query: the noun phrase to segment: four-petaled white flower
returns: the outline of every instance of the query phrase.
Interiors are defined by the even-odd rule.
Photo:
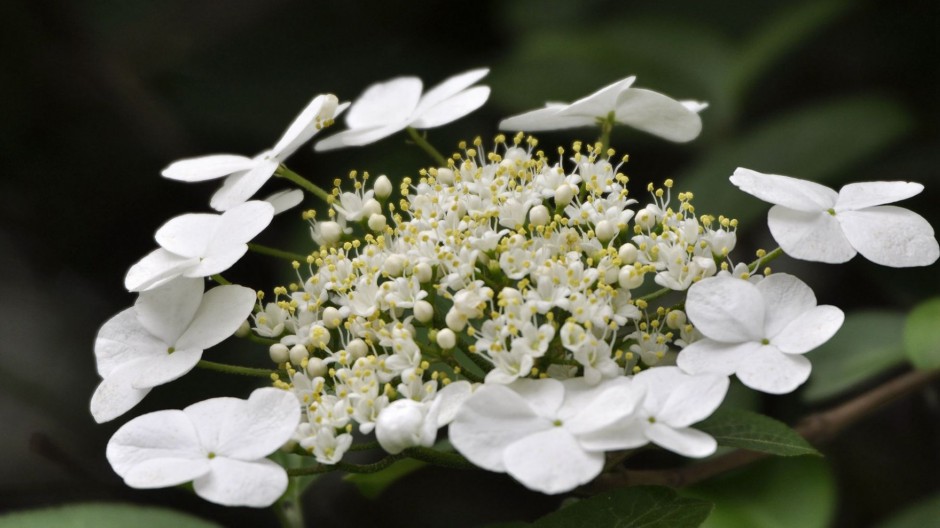
[[[348,129],[318,142],[314,150],[323,151],[352,146],[360,146],[372,143],[389,136],[408,127],[427,129],[444,125],[462,117],[481,107],[487,99],[491,90],[486,86],[471,86],[490,71],[484,68],[469,71],[449,78],[422,95],[422,81],[416,77],[400,77],[372,85],[355,101],[346,116]]]
[[[927,266],[937,261],[940,251],[933,229],[923,217],[907,209],[883,205],[915,196],[923,190],[923,185],[910,182],[865,182],[845,185],[838,193],[828,187],[812,182],[785,176],[765,174],[739,167],[729,179],[742,190],[774,205],[768,213],[768,226],[775,240],[788,255],[798,259],[831,263],[844,263],[859,253],[876,264],[894,267]]]
[[[130,421],[115,432],[107,446],[107,460],[130,487],[147,489],[174,486],[192,481],[195,493],[206,500],[225,506],[267,507],[274,503],[286,490],[289,479],[283,467],[265,458],[288,441],[300,421],[300,410],[297,400],[290,392],[272,388],[262,388],[254,391],[247,400],[227,397],[215,398],[196,403],[181,410],[164,410],[143,415]]]
[[[189,182],[194,182],[227,177],[222,186],[213,196],[209,204],[216,210],[223,211],[242,203],[252,197],[275,172],[279,166],[301,146],[312,138],[322,127],[345,109],[350,103],[338,104],[337,96],[330,94],[316,96],[295,119],[272,149],[262,152],[253,158],[229,154],[217,154],[176,161],[162,171],[164,177],[171,179]]]
[[[221,214],[186,214],[171,219],[156,232],[155,239],[161,247],[146,256],[131,267],[125,278],[125,287],[130,291],[144,291],[161,285],[176,277],[206,277],[226,270],[241,258],[248,250],[247,242],[261,232],[272,220],[275,208],[270,203],[261,201],[250,201],[232,208]]]
[[[199,279],[178,278],[160,287],[141,293],[134,307],[124,310],[105,323],[98,333],[95,345],[98,373],[104,378],[91,399],[91,412],[98,423],[109,421],[123,414],[142,400],[153,387],[175,380],[191,370],[201,358],[203,350],[214,346],[233,334],[250,314],[256,299],[255,293],[248,288],[232,285],[218,286],[203,295],[204,281]]]
[[[723,375],[735,374],[747,386],[766,393],[781,394],[791,392],[807,380],[812,366],[803,355],[829,340],[842,325],[844,318],[842,310],[830,305],[819,306],[811,289],[796,277],[783,273],[772,275],[755,284],[745,280],[729,277],[715,277],[702,280],[688,290],[686,310],[689,319],[704,336],[683,349],[678,356],[676,365],[690,374],[711,373]]]
[[[582,377],[560,381],[548,378],[536,380],[520,379],[509,385],[484,385],[463,403],[449,430],[450,439],[455,448],[477,466],[494,472],[506,472],[530,489],[552,494],[568,491],[595,478],[603,470],[606,450],[627,448],[630,437],[620,443],[608,433],[608,429],[633,412],[644,394],[625,377],[621,377],[591,386]]]
[[[707,104],[694,101],[677,101],[662,94],[650,90],[631,87],[636,77],[631,75],[571,104],[549,102],[545,107],[507,118],[499,123],[500,130],[523,130],[528,132],[563,129],[597,125],[612,114],[615,121],[674,142],[687,142],[697,137],[701,131],[702,125],[698,112],[706,108]]]
[[[435,394],[433,400],[422,401],[406,398],[396,400],[381,410],[375,424],[376,439],[384,450],[391,454],[397,454],[408,448],[419,446],[429,447],[433,445],[438,429],[452,422],[461,406],[472,393],[472,385],[466,381],[457,381],[449,384]]]

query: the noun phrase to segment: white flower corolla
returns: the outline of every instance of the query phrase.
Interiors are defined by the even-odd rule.
[[[225,271],[241,258],[248,250],[247,243],[268,226],[273,217],[274,208],[270,203],[259,201],[250,201],[232,208],[221,214],[186,214],[171,219],[155,232],[155,239],[161,247],[147,255],[130,268],[123,283],[129,291],[144,291],[163,284],[176,277],[205,277]]]
[[[632,87],[635,77],[631,75],[571,104],[549,103],[543,108],[510,117],[500,122],[500,130],[524,130],[528,132],[593,126],[613,115],[615,122],[627,125],[674,142],[687,142],[698,136],[702,126],[698,112],[705,107],[700,105],[687,105],[654,91]]]
[[[633,377],[633,387],[644,391],[645,396],[633,414],[606,431],[606,438],[595,438],[595,442],[603,447],[603,441],[610,441],[613,445],[605,449],[637,448],[651,442],[683,456],[701,458],[713,454],[718,446],[715,439],[707,434],[690,426],[710,416],[722,402],[729,386],[729,379],[724,376],[708,374],[688,375],[676,367],[657,367],[644,370]]]
[[[203,294],[204,283],[201,279],[178,278],[160,287],[140,294],[135,306],[121,312],[104,324],[97,335],[95,346],[98,373],[103,379],[92,396],[91,411],[97,423],[106,422],[123,414],[142,400],[152,388],[176,379],[190,371],[200,360],[204,349],[214,346],[233,334],[250,314],[256,298],[253,291],[244,287],[232,285],[219,286]]]
[[[305,422],[302,433],[303,437],[299,442],[301,446],[313,455],[318,463],[329,465],[333,465],[339,462],[352,444],[353,438],[351,434],[343,433],[337,435],[334,428],[329,426],[314,427]]]
[[[521,379],[510,385],[482,385],[462,405],[449,429],[450,441],[458,451],[477,466],[491,471],[507,473],[530,489],[553,494],[568,491],[595,478],[603,470],[606,450],[624,449],[628,444],[618,445],[616,439],[607,434],[607,429],[631,415],[642,399],[642,389],[636,389],[628,378],[621,377],[593,386],[580,377],[566,380],[544,379],[537,380]]]
[[[870,182],[847,184],[838,192],[817,183],[785,176],[765,174],[739,167],[729,179],[742,190],[774,205],[768,213],[768,226],[775,240],[788,255],[798,259],[831,263],[844,263],[859,253],[872,262],[891,267],[927,266],[937,261],[940,251],[933,229],[923,217],[907,209],[884,205],[915,196],[923,190],[923,185],[910,182]]]
[[[483,68],[452,76],[422,95],[422,81],[415,77],[400,77],[372,85],[355,101],[346,116],[348,129],[318,142],[315,147],[318,152],[351,146],[363,146],[380,140],[406,128],[427,129],[444,125],[471,113],[485,103],[491,91],[487,86],[471,86],[485,76],[490,70]]]
[[[219,154],[181,160],[173,163],[161,172],[165,178],[189,182],[195,182],[226,177],[222,187],[213,195],[210,204],[215,210],[224,211],[241,203],[252,197],[275,172],[280,165],[301,146],[308,141],[322,128],[328,126],[350,103],[339,104],[335,95],[325,94],[316,96],[295,119],[272,149],[263,152],[252,158],[228,154]]]
[[[303,201],[304,195],[302,189],[291,189],[276,192],[266,197],[263,201],[270,203],[274,208],[274,214],[277,215],[298,205]]]
[[[773,274],[755,284],[744,280],[728,277],[715,277],[702,280],[689,289],[685,307],[688,318],[704,337],[687,346],[678,354],[677,365],[689,374],[712,373],[728,376],[735,373],[746,386],[766,393],[781,394],[790,392],[807,380],[812,366],[803,355],[829,340],[843,324],[844,313],[834,306],[826,305],[819,306],[811,289],[796,277],[786,274]]]
[[[408,448],[419,446],[430,447],[434,442],[439,428],[451,423],[462,405],[472,395],[472,387],[468,381],[461,381],[451,383],[437,392],[432,400],[419,401],[407,398],[396,400],[381,410],[375,422],[376,439],[384,450],[391,454],[397,454]]]
[[[254,390],[247,400],[226,397],[209,399],[189,406],[182,410],[166,410],[150,413],[131,420],[115,432],[107,446],[107,460],[130,487],[148,489],[174,486],[192,481],[195,493],[208,501],[227,506],[267,507],[274,503],[287,490],[288,476],[281,466],[264,458],[289,441],[299,422],[300,412],[297,400],[290,392],[272,388]]]

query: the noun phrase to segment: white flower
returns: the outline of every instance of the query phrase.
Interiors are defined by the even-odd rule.
[[[545,107],[507,118],[498,124],[500,129],[534,131],[553,130],[597,125],[612,113],[615,121],[675,142],[687,142],[698,136],[702,126],[698,113],[708,104],[677,101],[654,91],[631,87],[636,77],[632,76],[608,86],[571,104],[557,103],[547,103]]]
[[[203,181],[223,177],[227,177],[222,186],[212,197],[210,204],[215,210],[224,211],[251,198],[275,172],[279,165],[316,134],[319,130],[342,112],[350,103],[338,104],[337,96],[330,94],[316,96],[295,119],[272,149],[261,153],[253,158],[238,155],[218,154],[176,161],[161,172],[165,178],[189,182]]]
[[[793,275],[774,274],[755,284],[745,280],[728,277],[716,277],[705,279],[693,285],[688,291],[686,310],[687,316],[704,337],[687,346],[678,354],[677,365],[689,374],[710,373],[725,375],[736,374],[742,383],[756,390],[776,394],[788,393],[806,381],[811,370],[811,362],[801,355],[827,342],[843,324],[844,313],[836,307],[827,305],[819,306],[811,289]]]
[[[376,439],[384,450],[391,454],[397,454],[408,448],[418,446],[431,447],[436,437],[437,430],[453,421],[460,407],[472,393],[472,387],[468,381],[456,381],[436,392],[433,400],[421,401],[406,398],[397,400],[382,409],[375,423]]]
[[[144,291],[163,284],[176,277],[206,277],[226,270],[241,258],[248,250],[247,242],[266,228],[273,218],[274,208],[270,203],[259,201],[250,201],[232,208],[221,214],[186,214],[171,219],[156,232],[155,239],[161,247],[146,256],[131,267],[125,278],[125,287],[130,291]]]
[[[201,358],[204,349],[212,347],[233,334],[250,314],[256,299],[254,291],[241,286],[229,285],[216,287],[203,295],[203,280],[179,278],[160,287],[140,294],[135,306],[121,312],[103,325],[98,334],[95,344],[98,373],[104,378],[91,399],[91,411],[96,421],[102,423],[121,415],[141,401],[153,387],[175,380],[191,370]]]
[[[799,259],[832,263],[846,262],[859,253],[876,264],[895,267],[926,266],[936,261],[940,255],[940,247],[934,236],[934,230],[923,217],[907,209],[883,205],[915,196],[923,190],[922,184],[907,182],[871,182],[848,184],[838,192],[817,183],[784,176],[765,174],[739,167],[729,180],[746,192],[775,205],[768,213],[768,226],[774,238],[788,255]]]
[[[617,427],[608,429],[607,436],[617,447],[627,443],[627,448],[639,447],[649,442],[684,456],[699,458],[713,454],[718,445],[712,436],[688,426],[703,420],[712,414],[722,402],[729,386],[729,377],[709,374],[691,375],[684,373],[677,367],[655,367],[642,371],[633,377],[634,388],[645,390],[645,396],[641,404],[633,415],[619,423]]]
[[[247,400],[226,397],[209,399],[189,406],[182,410],[164,410],[137,417],[120,428],[111,438],[107,447],[107,457],[114,470],[130,487],[147,489],[175,486],[192,480],[195,493],[208,501],[227,506],[265,507],[274,503],[287,489],[288,479],[283,467],[265,458],[288,441],[298,424],[300,413],[296,398],[289,392],[271,388],[261,388],[253,392]]]
[[[487,86],[470,87],[490,71],[484,68],[469,71],[449,78],[422,95],[422,81],[415,77],[400,77],[370,86],[353,104],[346,116],[348,129],[318,142],[315,147],[318,152],[350,146],[360,146],[372,143],[409,127],[420,129],[434,128],[451,122],[466,115],[482,106],[488,98],[490,90]]]
[[[604,450],[625,448],[607,434],[606,429],[633,413],[642,396],[642,392],[633,387],[628,378],[620,377],[595,386],[588,385],[582,377],[561,381],[550,379],[521,379],[510,385],[484,385],[464,402],[449,430],[450,439],[455,448],[477,466],[491,471],[508,473],[529,488],[546,493],[561,493],[592,480],[602,471],[605,459]]]

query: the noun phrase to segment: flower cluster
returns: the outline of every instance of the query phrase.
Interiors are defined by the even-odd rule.
[[[346,113],[349,129],[317,143],[316,150],[365,145],[406,128],[437,162],[395,185],[388,177],[353,171],[327,192],[283,166],[284,160],[347,107],[330,94],[315,97],[273,149],[253,158],[219,155],[180,161],[163,171],[166,177],[188,181],[227,176],[211,205],[223,213],[175,217],[157,231],[158,249],[130,268],[125,283],[140,299],[103,326],[95,348],[103,381],[92,401],[92,413],[101,422],[127,412],[155,386],[178,378],[200,363],[202,352],[235,333],[266,345],[273,369],[227,368],[273,378],[273,388],[257,389],[248,400],[218,399],[139,417],[122,426],[109,445],[109,459],[131,487],[159,487],[193,480],[197,493],[213,502],[258,506],[271,504],[286,488],[286,474],[264,458],[278,447],[306,455],[319,470],[337,465],[360,438],[372,435],[388,454],[399,455],[433,447],[443,426],[456,452],[483,469],[508,473],[531,489],[557,494],[593,480],[604,468],[605,454],[653,444],[687,457],[706,457],[718,448],[715,439],[693,427],[720,407],[733,374],[749,388],[773,394],[790,392],[806,381],[812,366],[803,355],[828,340],[843,323],[840,309],[818,303],[811,289],[794,276],[757,271],[782,251],[763,252],[751,263],[733,259],[739,223],[728,216],[697,213],[692,193],[673,192],[673,182],[636,184],[623,171],[628,160],[606,144],[611,126],[623,123],[673,141],[690,141],[700,132],[702,104],[632,87],[632,76],[569,105],[555,104],[502,121],[500,128],[540,130],[600,124],[601,140],[548,151],[522,132],[497,136],[489,148],[478,138],[444,159],[414,130],[441,126],[480,107],[490,88],[474,85],[488,70],[475,70],[450,78],[421,96],[421,81],[405,76],[369,87]],[[880,205],[914,195],[923,187],[905,182],[856,184],[838,194],[810,182],[738,169],[731,183],[776,205],[770,212],[771,231],[788,255],[827,262],[845,261],[858,251],[878,263],[895,266],[924,265],[937,260],[937,244],[930,226],[914,212]],[[312,241],[291,261],[296,279],[267,293],[225,284],[203,294],[204,276],[227,284],[220,275],[246,253],[249,241],[296,199],[278,195],[268,201],[247,201],[272,175],[290,180],[326,202],[303,213]]]

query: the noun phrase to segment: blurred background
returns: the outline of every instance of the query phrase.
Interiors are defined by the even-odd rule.
[[[851,181],[906,180],[925,183],[925,192],[903,204],[940,226],[940,52],[940,3],[927,1],[733,0],[440,2],[252,0],[222,1],[7,0],[0,8],[4,29],[0,34],[0,140],[4,159],[0,195],[0,512],[88,501],[123,502],[169,507],[229,526],[272,524],[270,512],[217,507],[178,489],[140,492],[126,488],[105,461],[104,447],[111,434],[131,416],[220,395],[246,396],[244,382],[203,370],[156,390],[128,416],[96,426],[86,407],[97,382],[92,347],[98,326],[135,300],[122,286],[125,269],[156,246],[151,235],[168,217],[205,210],[216,183],[187,185],[162,179],[158,172],[175,159],[219,152],[251,155],[271,146],[294,117],[316,93],[331,92],[352,101],[371,83],[404,74],[420,76],[428,87],[457,72],[489,65],[492,96],[484,108],[458,123],[430,131],[429,140],[445,153],[473,135],[491,138],[499,119],[555,100],[570,101],[634,73],[638,85],[674,96],[708,101],[701,138],[681,146],[625,129],[616,129],[611,144],[631,156],[625,170],[638,190],[671,176],[680,190],[696,190],[697,211],[736,216],[742,221],[740,256],[772,245],[763,220],[767,205],[734,189],[726,180],[736,166],[819,181],[836,188]],[[692,491],[720,502],[712,526],[875,526],[940,492],[940,415],[937,384],[899,401],[822,447],[826,458],[770,461]],[[905,314],[920,301],[939,294],[938,266],[897,272],[857,259],[845,266],[799,263],[782,257],[773,268],[795,272],[813,287],[821,303],[840,305],[851,317],[839,343],[814,353],[815,377],[796,395],[765,399],[745,395],[735,401],[788,421],[837,403],[907,369],[900,349]],[[467,526],[538,517],[557,507],[559,499],[531,494],[501,475],[423,468],[369,500],[352,484],[334,476],[315,483],[305,495],[310,526]],[[369,147],[315,154],[306,146],[290,159],[292,169],[324,185],[354,169],[399,179],[428,164],[425,155],[399,135]],[[282,263],[254,256],[230,274],[234,281],[268,291],[288,271]],[[302,247],[306,228],[296,215],[285,215],[259,241],[268,245]],[[206,358],[265,365],[265,350],[237,346],[208,351]],[[595,137],[587,130],[540,135],[545,149]]]

